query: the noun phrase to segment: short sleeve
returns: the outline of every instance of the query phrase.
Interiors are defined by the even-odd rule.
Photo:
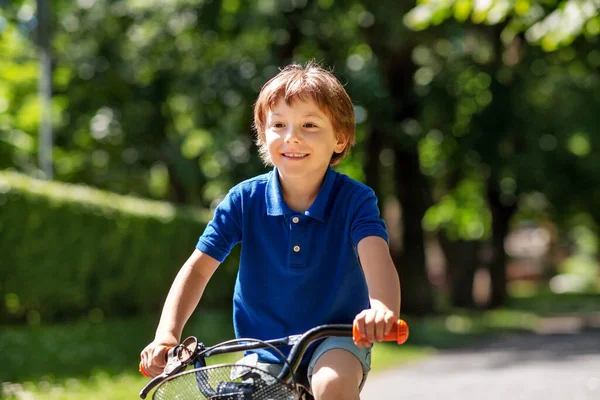
[[[215,210],[213,218],[207,225],[196,246],[197,249],[222,263],[234,246],[241,241],[242,233],[241,202],[239,193],[233,190],[228,193]]]
[[[355,247],[364,238],[370,236],[377,236],[381,237],[389,243],[389,239],[386,228],[385,222],[380,217],[379,209],[377,205],[377,198],[372,190],[368,189],[363,192],[357,200],[355,208],[352,212],[351,233],[351,238]]]

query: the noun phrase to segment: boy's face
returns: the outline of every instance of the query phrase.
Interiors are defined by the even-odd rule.
[[[289,105],[282,100],[278,101],[273,109],[267,112],[265,135],[267,149],[272,162],[284,176],[295,177],[309,176],[314,178],[314,173],[324,173],[328,166],[334,152],[338,153],[342,152],[345,146],[343,139],[339,140],[327,115],[323,113],[312,99],[304,100],[296,99]]]

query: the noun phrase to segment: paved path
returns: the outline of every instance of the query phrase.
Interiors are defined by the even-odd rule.
[[[508,335],[465,349],[444,351],[426,361],[370,376],[361,395],[361,400],[383,400],[387,399],[410,400],[562,400],[600,400],[600,329],[575,334],[519,335]]]

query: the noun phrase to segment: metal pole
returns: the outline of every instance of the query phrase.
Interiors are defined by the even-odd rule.
[[[37,0],[38,34],[38,46],[40,75],[38,83],[38,87],[40,98],[39,148],[39,164],[45,179],[49,180],[53,179],[53,154],[52,107],[51,103],[52,95],[52,81],[51,48],[50,9],[51,0]]]

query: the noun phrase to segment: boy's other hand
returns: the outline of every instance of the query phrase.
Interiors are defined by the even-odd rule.
[[[151,377],[155,377],[163,372],[164,368],[166,365],[166,353],[170,347],[176,346],[176,344],[172,345],[168,345],[163,343],[152,342],[143,349],[140,355],[141,359],[141,365],[146,373]]]
[[[354,323],[357,324],[361,337],[366,338],[366,340],[362,340],[356,343],[358,347],[365,348],[371,347],[373,343],[383,341],[384,336],[391,332],[394,323],[399,318],[391,310],[384,308],[380,308],[374,309],[372,308],[361,311],[355,318]]]

